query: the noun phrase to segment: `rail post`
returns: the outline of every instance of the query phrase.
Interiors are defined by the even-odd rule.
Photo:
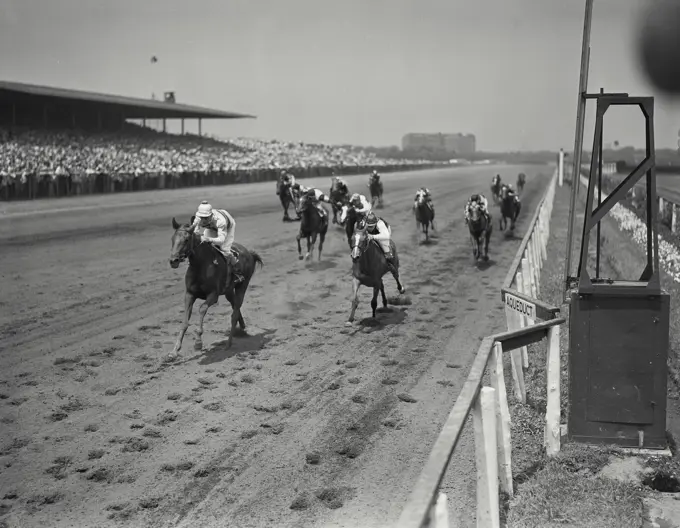
[[[477,519],[476,523],[478,528],[499,528],[500,524],[499,511],[498,477],[498,466],[496,436],[495,403],[495,390],[490,387],[481,387],[474,405],[473,414],[477,471]]]
[[[546,426],[544,432],[544,444],[547,456],[553,456],[560,451],[561,433],[561,427],[560,420],[561,416],[560,385],[560,326],[553,326],[548,331],[548,336],[546,366],[547,385],[546,418]]]
[[[501,343],[495,341],[491,359],[491,384],[496,394],[497,445],[498,447],[498,471],[501,489],[511,497],[513,496],[512,467],[511,462],[511,420],[507,398],[507,393],[505,382],[503,360],[503,351]]]

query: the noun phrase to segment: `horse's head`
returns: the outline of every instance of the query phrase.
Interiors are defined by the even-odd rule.
[[[348,217],[349,213],[349,209],[350,209],[348,205],[343,205],[340,209],[340,222],[343,224]]]
[[[418,190],[416,194],[416,201],[418,205],[423,205],[425,202],[425,192],[421,189],[422,190]]]
[[[357,225],[354,232],[352,236],[352,246],[351,257],[353,261],[358,260],[361,256],[366,247],[368,240],[366,233],[366,229],[365,225]]]
[[[185,260],[193,251],[195,243],[195,228],[192,226],[193,222],[193,216],[189,224],[181,225],[177,223],[173,216],[172,223],[173,228],[175,231],[172,237],[171,255],[169,261],[170,265],[174,269],[178,268],[179,264]]]
[[[507,197],[509,192],[509,188],[507,184],[506,184],[501,185],[501,186],[499,194],[502,200],[505,200]]]

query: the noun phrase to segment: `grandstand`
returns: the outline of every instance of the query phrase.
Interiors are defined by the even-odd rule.
[[[11,82],[0,81],[0,200],[28,199],[98,193],[121,192],[273,180],[281,168],[293,170],[298,177],[353,173],[377,168],[386,171],[433,164],[423,160],[384,159],[362,149],[313,144],[244,138],[221,140],[204,136],[200,128],[201,119],[240,119],[254,116],[175,103],[173,93],[167,93],[163,101],[118,96]],[[184,119],[199,119],[199,135],[184,133]],[[181,119],[182,134],[166,133],[166,119]],[[163,119],[163,132],[147,127],[145,121]],[[131,120],[142,120],[140,125]]]
[[[184,133],[184,119],[197,119],[200,136],[202,119],[223,119],[254,118],[254,116],[175,103],[174,93],[168,92],[165,99],[161,101],[97,93],[6,81],[0,81],[0,123],[13,126],[42,126],[47,129],[52,126],[88,129],[122,129],[128,119],[140,119],[144,122],[148,119],[162,119],[165,132],[167,119],[180,119]]]

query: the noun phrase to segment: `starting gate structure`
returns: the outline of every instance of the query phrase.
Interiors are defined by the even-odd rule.
[[[632,448],[663,449],[667,447],[666,431],[667,367],[669,336],[670,295],[661,288],[658,250],[656,182],[654,138],[654,97],[632,97],[627,94],[609,94],[601,92],[597,94],[583,94],[584,99],[595,99],[597,103],[595,130],[590,166],[577,276],[571,278],[569,268],[565,268],[566,286],[570,293],[569,339],[569,407],[567,437],[571,441],[589,444],[607,443]],[[600,277],[600,256],[601,248],[600,225],[603,218],[635,185],[646,174],[646,265],[638,280],[615,280]],[[644,115],[646,132],[646,157],[602,202],[602,148],[604,115],[609,107],[624,106],[638,106]],[[591,277],[587,270],[590,234],[596,228],[595,277]],[[581,179],[579,166],[575,166],[571,184],[578,188]],[[597,207],[594,207],[596,187],[598,191]],[[572,199],[572,216],[575,203]]]

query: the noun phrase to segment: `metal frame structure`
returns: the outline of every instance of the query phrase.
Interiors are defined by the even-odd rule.
[[[586,98],[597,100],[596,119],[585,212],[577,277],[567,276],[567,287],[572,288],[577,280],[579,293],[593,293],[598,284],[607,283],[607,291],[611,292],[618,282],[625,282],[626,292],[630,293],[629,287],[633,284],[626,281],[615,281],[600,278],[600,251],[601,247],[600,222],[616,203],[620,202],[641,178],[646,173],[647,203],[646,211],[647,237],[647,264],[639,280],[645,283],[645,291],[640,293],[645,295],[659,293],[661,289],[660,283],[657,226],[657,211],[654,130],[654,97],[631,97],[626,94],[585,94]],[[614,190],[603,203],[601,199],[602,191],[602,148],[604,115],[610,106],[639,106],[645,118],[646,138],[646,156],[638,165]],[[587,264],[591,230],[597,226],[596,247],[596,275],[594,279],[588,275]],[[598,206],[593,210],[596,174],[598,190]],[[573,186],[579,186],[580,171],[574,177]]]

